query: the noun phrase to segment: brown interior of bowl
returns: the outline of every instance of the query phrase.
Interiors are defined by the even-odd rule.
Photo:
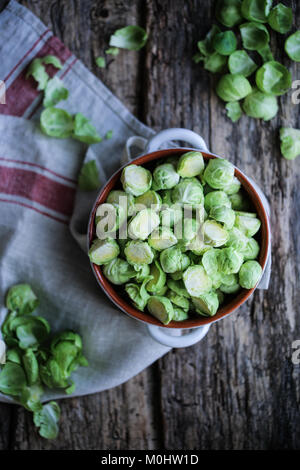
[[[220,307],[216,315],[212,317],[203,317],[201,316],[193,317],[181,322],[171,322],[167,325],[164,325],[158,320],[146,312],[142,312],[134,308],[120,292],[121,290],[119,286],[115,286],[108,281],[103,274],[100,266],[92,264],[93,270],[98,282],[108,296],[122,311],[139,320],[162,327],[173,328],[193,328],[214,322],[230,314],[244,303],[251,295],[255,288],[249,290],[243,289],[235,296],[228,296],[228,302]],[[253,186],[238,169],[235,169],[235,175],[242,184],[242,186],[247,193],[261,221],[261,228],[259,233],[260,251],[258,260],[264,270],[267,259],[270,237],[267,216],[260,198]],[[101,190],[97,198],[90,216],[88,229],[89,247],[95,237],[95,214],[98,206],[105,202],[110,191],[119,184],[122,169],[121,167],[109,180]],[[154,160],[160,159],[176,155],[179,156],[188,151],[196,149],[182,148],[160,150],[140,157],[131,162],[137,165],[144,165]],[[214,154],[202,152],[205,159],[217,158]]]

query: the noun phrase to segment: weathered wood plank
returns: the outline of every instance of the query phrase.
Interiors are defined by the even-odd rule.
[[[211,26],[213,15],[212,2],[195,1],[177,2],[166,0],[157,2],[148,0],[148,28],[151,32],[146,77],[148,86],[146,122],[158,129],[173,126],[181,126],[198,130],[207,140],[212,151],[230,159],[261,184],[272,203],[273,244],[273,273],[269,291],[256,293],[237,313],[213,326],[204,341],[195,347],[173,352],[159,361],[162,387],[161,404],[164,417],[164,443],[166,448],[240,449],[300,448],[299,367],[291,363],[291,343],[300,337],[298,273],[299,253],[299,229],[297,188],[299,184],[299,167],[296,162],[287,162],[280,155],[278,148],[278,127],[284,122],[299,128],[299,107],[291,105],[291,93],[283,98],[279,116],[270,123],[262,123],[245,117],[237,124],[233,124],[226,117],[224,106],[211,89],[215,81],[201,67],[192,65],[191,59],[196,43]],[[299,6],[293,1],[294,10],[299,19]],[[291,63],[285,58],[284,63]]]

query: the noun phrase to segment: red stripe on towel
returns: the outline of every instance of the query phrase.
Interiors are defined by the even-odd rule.
[[[31,200],[66,216],[71,216],[73,208],[75,196],[75,189],[69,187],[32,171],[25,170],[0,166],[0,192],[9,195],[16,195]]]
[[[0,114],[9,115],[21,117],[39,94],[35,80],[31,76],[27,79],[25,78],[27,70],[26,67],[12,83],[6,92],[6,104],[0,106]],[[50,54],[57,56],[63,64],[72,54],[56,36],[51,36],[46,42],[36,55],[35,58],[44,56]],[[46,69],[51,78],[58,72],[52,65],[48,65]]]
[[[0,198],[0,202],[10,203],[13,204],[28,208],[38,213],[46,216],[52,219],[62,223],[64,224],[68,224],[68,222],[52,215],[46,212],[40,210],[28,204],[23,203],[19,201],[15,201],[6,199]]]

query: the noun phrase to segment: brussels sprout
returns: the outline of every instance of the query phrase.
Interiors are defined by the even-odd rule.
[[[131,267],[128,262],[120,258],[115,258],[109,263],[104,265],[103,272],[106,278],[115,285],[119,285],[124,284],[130,280],[130,279],[135,277],[136,273],[132,265]]]
[[[192,207],[196,207],[203,203],[204,198],[203,193],[203,189],[200,183],[196,179],[192,178],[183,178],[172,191],[172,200],[173,204],[188,205]]]
[[[240,287],[239,283],[238,274],[224,274],[222,277],[222,283],[220,286],[220,291],[227,294],[233,294],[239,291],[241,287]]]
[[[194,239],[198,234],[199,228],[200,230],[200,225],[198,221],[196,219],[190,218],[185,218],[187,219],[183,219],[183,221],[182,226],[178,224],[175,228],[175,233],[178,239],[181,239],[182,243],[180,244],[184,247],[187,247],[188,243]]]
[[[269,41],[270,37],[267,29],[264,25],[254,22],[244,23],[244,24],[240,25],[240,31],[242,39],[243,46],[245,49],[258,51],[268,46]]]
[[[162,269],[159,262],[156,259],[152,265],[151,264],[150,271],[150,276],[152,277],[147,284],[146,289],[150,292],[156,294],[162,290],[166,283],[166,275],[164,271]]]
[[[179,181],[180,177],[176,171],[174,165],[167,163],[163,163],[165,164],[158,165],[155,169],[153,173],[153,189],[157,190],[161,190],[170,189],[177,185]]]
[[[189,293],[188,293],[182,280],[178,280],[170,279],[170,277],[167,281],[167,285],[170,290],[176,293],[181,296],[188,298],[190,297]]]
[[[233,121],[231,122],[236,122],[241,118],[242,114],[242,109],[239,102],[237,101],[233,102],[230,102],[226,104],[225,108],[227,112],[227,116]]]
[[[96,228],[96,234],[98,238],[103,240],[110,236],[113,237],[115,234],[117,229],[123,224],[126,219],[126,210],[120,205],[116,204],[105,203],[99,205],[96,212],[95,216]]]
[[[281,148],[281,152],[284,157],[289,160],[293,160],[300,155],[300,130],[291,128],[281,128],[280,131]]]
[[[190,250],[193,254],[198,256],[202,255],[211,248],[211,246],[204,243],[203,236],[198,234],[195,238],[190,241],[186,246],[187,249]]]
[[[165,295],[168,290],[168,288],[166,284],[165,286],[163,286],[157,293],[156,291],[156,295],[161,296],[165,296]]]
[[[106,202],[110,204],[117,204],[123,207],[123,201],[126,208],[127,205],[127,216],[130,216],[134,214],[135,208],[135,200],[133,195],[131,194],[125,193],[125,191],[117,190],[112,190],[109,194],[107,198]]]
[[[267,94],[279,96],[284,94],[291,88],[292,82],[292,78],[290,73],[287,68],[278,62],[272,60],[262,65],[256,72],[256,84],[259,89],[263,92]]]
[[[243,75],[239,74],[225,74],[219,81],[216,88],[216,93],[223,101],[228,102],[237,101],[245,97],[250,94],[252,89],[250,84],[248,80]]]
[[[235,214],[241,216],[253,218],[257,218],[257,214],[253,212],[239,211],[235,211]]]
[[[135,278],[138,283],[140,283],[144,281],[145,279],[149,277],[150,273],[150,266],[147,264],[138,264],[133,266],[136,272],[136,274]]]
[[[239,23],[243,20],[241,13],[241,0],[218,0],[216,8],[216,16],[219,22],[225,26],[229,28],[233,27]]]
[[[171,300],[172,304],[175,304],[176,306],[181,308],[187,311],[189,310],[189,302],[188,298],[185,297],[178,294],[171,290],[169,290],[166,295],[169,300]]]
[[[94,240],[88,254],[91,262],[97,265],[101,265],[109,262],[115,258],[119,255],[120,251],[119,247],[116,241],[109,238],[105,240],[97,239],[99,240]]]
[[[134,306],[138,309],[142,311],[146,308],[147,302],[150,297],[150,296],[147,292],[145,286],[151,277],[147,278],[146,278],[143,282],[142,285],[138,285],[133,283],[127,283],[125,286],[125,290],[128,295],[130,298]]]
[[[151,248],[148,243],[138,240],[134,240],[128,242],[125,247],[124,253],[129,264],[133,265],[150,264],[152,263],[154,256],[153,252]]]
[[[247,241],[247,243],[246,247],[242,252],[245,261],[248,260],[252,260],[256,259],[259,253],[260,249],[260,247],[257,241],[253,238],[249,238]]]
[[[265,94],[255,88],[250,95],[245,98],[243,105],[243,109],[245,113],[249,116],[254,118],[263,119],[266,121],[271,120],[277,114],[278,110],[277,98],[274,96]]]
[[[133,165],[135,164],[131,164],[122,170],[121,181],[124,191],[135,196],[139,196],[143,194],[148,191],[151,187],[152,183],[152,177],[151,172],[141,166]]]
[[[238,193],[230,195],[229,196],[229,200],[231,204],[231,208],[234,210],[247,210],[249,207],[249,202],[245,196],[242,192],[238,192]]]
[[[145,240],[151,233],[155,228],[159,226],[160,222],[159,216],[156,212],[151,209],[146,208],[140,211],[137,215],[133,217],[129,223],[128,228],[128,234],[130,238],[135,239]]]
[[[224,274],[233,274],[238,273],[240,269],[243,262],[243,255],[236,251],[231,247],[227,247],[220,250],[218,254],[218,264],[220,272]]]
[[[234,178],[234,167],[231,163],[226,160],[218,158],[210,160],[205,170],[204,175],[205,180],[212,188],[217,189],[222,189],[232,183]],[[226,204],[218,204],[221,205],[228,205]],[[205,207],[207,211],[207,206],[205,206]]]
[[[217,297],[218,295],[219,305],[220,305],[224,302],[225,298],[224,294],[223,293],[220,289],[217,289],[216,291]]]
[[[235,220],[235,212],[231,209],[225,206],[214,206],[210,211],[210,217],[218,222],[219,222],[223,223],[225,228],[229,230],[233,227]]]
[[[285,50],[287,54],[290,59],[296,62],[300,62],[300,31],[296,31],[295,33],[288,37],[286,41],[285,42]]]
[[[293,16],[292,9],[286,6],[280,3],[274,7],[271,11],[268,18],[268,22],[272,29],[282,34],[286,33],[291,29],[293,21]]]
[[[213,41],[216,34],[220,32],[220,28],[213,24],[211,29],[207,34],[204,40],[200,41],[198,41],[197,46],[200,52],[202,57],[207,57],[214,53]]]
[[[204,199],[204,204],[205,208],[208,212],[214,207],[221,206],[225,206],[229,208],[231,208],[231,204],[228,195],[223,191],[212,191],[207,194]]]
[[[234,227],[228,232],[229,236],[229,237],[226,243],[226,247],[231,247],[235,250],[241,253],[243,253],[246,249],[248,241],[248,238],[244,235],[245,234],[235,227]]]
[[[196,151],[192,151],[186,153],[181,156],[178,162],[177,168],[177,172],[180,176],[184,178],[188,178],[200,175],[204,169],[204,161],[202,153]]]
[[[187,319],[188,319],[188,313],[184,310],[182,308],[178,307],[175,305],[173,305],[174,314],[173,315],[173,321],[177,321],[178,322],[183,321]]]
[[[267,22],[268,15],[269,15],[272,3],[272,0],[243,0],[241,10],[242,14],[246,19],[263,23]]]
[[[159,320],[165,325],[167,325],[173,318],[174,314],[174,310],[171,301],[167,298],[163,296],[151,296],[148,301],[147,303],[147,307],[150,313],[151,314]]]
[[[194,297],[198,297],[202,294],[211,290],[212,286],[212,281],[207,275],[205,271],[203,266],[199,265],[193,265],[188,268],[183,274],[183,279],[186,289],[190,295],[190,296]]]
[[[228,63],[228,67],[231,74],[239,74],[247,77],[253,73],[257,69],[257,65],[247,53],[245,50],[237,50],[232,53],[229,58]]]
[[[135,204],[138,210],[139,206],[139,205],[144,206],[153,210],[158,211],[160,210],[162,203],[162,201],[160,195],[156,192],[152,190],[150,190],[143,194],[144,195],[138,196],[135,200]]]
[[[154,249],[158,251],[161,251],[174,245],[177,243],[177,239],[173,232],[170,228],[164,226],[160,227],[159,227],[152,232],[148,240],[149,245]]]
[[[222,274],[220,272],[216,272],[211,276],[210,277],[212,281],[212,290],[216,290],[217,289],[221,286],[222,282]]]
[[[218,254],[221,250],[217,249],[210,248],[209,250],[204,253],[202,259],[202,263],[208,275],[212,278],[213,275],[217,273],[219,268],[218,261]]]
[[[249,260],[251,261],[246,261],[242,266],[239,273],[239,282],[242,287],[246,289],[250,289],[254,288],[260,279],[262,274],[262,269],[260,265],[257,261]]]
[[[209,56],[204,58],[204,68],[210,72],[213,73],[220,73],[224,71],[226,67],[227,61],[227,56],[219,54],[218,52],[215,52]]]
[[[181,221],[182,221],[183,216],[183,212],[182,208],[180,204],[164,205],[163,203],[162,210],[160,211],[161,225],[168,228],[169,228],[177,224]]]
[[[213,45],[215,49],[219,54],[223,55],[228,56],[233,53],[236,49],[237,45],[237,40],[234,33],[231,31],[224,31],[226,32],[221,32],[216,34],[213,41]]]
[[[228,233],[221,225],[216,222],[212,220],[206,220],[203,225],[204,240],[205,244],[207,244],[214,247],[218,247],[223,245],[227,242],[228,238]]]
[[[186,255],[182,254],[178,246],[173,246],[162,251],[160,255],[160,262],[163,270],[167,273],[173,273],[184,270],[189,264],[189,259]]]
[[[252,237],[257,233],[260,228],[261,224],[261,222],[259,219],[252,217],[237,215],[235,221],[235,227],[237,228],[247,236],[245,237]]]
[[[240,189],[241,188],[241,184],[237,177],[234,177],[232,182],[227,186],[223,188],[223,192],[224,192],[228,195],[236,194]],[[226,203],[225,205],[228,207]],[[225,204],[220,204],[223,205]]]
[[[199,297],[193,297],[192,299],[195,309],[196,312],[201,315],[208,316],[214,316],[216,313],[218,309],[219,305],[219,299],[217,293],[213,291],[200,295]]]

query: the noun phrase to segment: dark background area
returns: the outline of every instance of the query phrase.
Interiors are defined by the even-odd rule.
[[[291,100],[292,90],[279,99],[280,112],[270,123],[244,117],[235,125],[227,118],[224,104],[216,97],[213,88],[216,78],[191,61],[198,40],[203,38],[214,20],[214,0],[20,0],[21,4],[33,11],[117,96],[142,121],[157,130],[172,127],[186,127],[200,133],[206,140],[211,151],[227,158],[256,180],[266,193],[272,207],[273,266],[269,291],[257,291],[247,303],[230,317],[213,325],[206,338],[194,347],[172,351],[153,365],[125,384],[114,389],[87,397],[61,401],[62,415],[59,438],[51,443],[40,438],[34,428],[31,414],[20,407],[0,404],[0,449],[276,449],[300,449],[300,366],[292,363],[292,342],[300,338],[299,295],[299,200],[298,191],[300,180],[299,161],[287,161],[280,155],[278,131],[281,126],[300,128],[299,105],[293,105]],[[95,58],[104,55],[111,34],[118,28],[130,24],[145,26],[149,35],[147,46],[139,52],[123,51],[115,59],[109,58],[106,69],[96,68]],[[276,58],[292,70],[294,80],[300,79],[299,65],[290,61],[283,51],[284,37],[274,32],[272,36],[272,49],[276,51]],[[300,5],[298,1],[282,0],[286,5],[294,7],[294,31],[300,19]]]

